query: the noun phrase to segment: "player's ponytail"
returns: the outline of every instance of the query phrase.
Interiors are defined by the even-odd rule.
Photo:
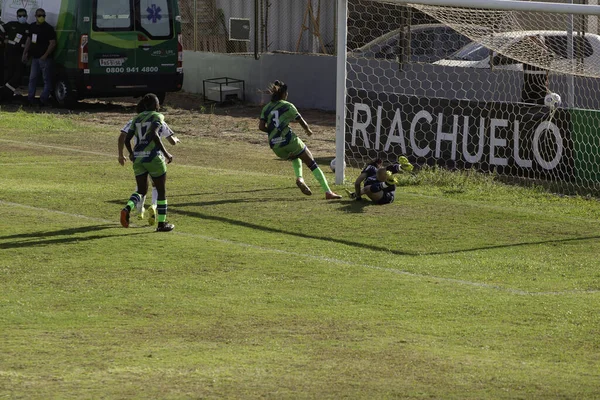
[[[278,101],[282,99],[287,92],[287,86],[284,82],[277,80],[274,81],[274,82],[270,84],[268,90],[267,88],[267,93],[271,95],[271,101]]]
[[[373,159],[370,163],[367,164],[368,167],[370,165],[375,167],[377,168],[381,168],[383,164],[383,160],[380,158],[375,158],[377,159]]]

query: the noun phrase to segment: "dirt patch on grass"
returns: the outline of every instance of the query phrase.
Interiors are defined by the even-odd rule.
[[[231,141],[240,141],[267,147],[266,135],[258,130],[259,117],[262,107],[258,105],[232,104],[219,105],[212,103],[205,103],[201,95],[182,92],[167,94],[166,100],[161,110],[166,120],[176,133],[181,136],[198,136]],[[120,98],[92,99],[81,100],[72,109],[53,108],[42,108],[27,106],[17,102],[2,105],[2,110],[8,112],[21,109],[27,112],[37,113],[76,114],[83,115],[86,121],[94,124],[105,125],[110,129],[118,130],[122,126],[135,114],[136,105],[139,99],[127,97]],[[305,139],[311,151],[316,154],[333,154],[335,150],[335,113],[317,110],[299,110],[315,134],[309,139],[298,124],[295,130],[301,138]]]
[[[168,94],[164,105],[161,111],[165,116],[166,120],[179,135],[186,136],[199,136],[232,141],[242,141],[253,144],[267,146],[266,135],[258,130],[259,117],[262,107],[257,105],[231,104],[218,105],[213,103],[205,103],[201,95],[181,92]],[[313,153],[333,153],[335,149],[335,113],[318,110],[299,110],[315,134],[309,140],[309,147]],[[135,110],[136,99],[117,98],[113,99],[85,100],[79,106],[90,111],[90,117],[101,120],[114,120],[120,113],[133,114]],[[299,124],[295,131],[303,138],[307,138]]]

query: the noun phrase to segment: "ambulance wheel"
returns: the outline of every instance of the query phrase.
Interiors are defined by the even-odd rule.
[[[76,103],[77,99],[76,94],[71,88],[69,83],[67,79],[62,77],[58,77],[56,81],[54,89],[53,96],[57,104],[62,107],[68,107],[72,106]]]
[[[159,92],[155,93],[158,99],[161,106],[163,105],[165,101],[166,93],[164,92]]]

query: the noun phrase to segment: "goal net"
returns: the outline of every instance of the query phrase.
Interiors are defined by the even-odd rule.
[[[349,166],[360,169],[370,160],[379,157],[391,163],[403,154],[419,167],[436,166],[452,169],[469,169],[532,182],[546,182],[583,193],[600,193],[600,112],[600,29],[595,14],[600,10],[598,6],[546,3],[544,11],[536,10],[534,2],[488,1],[484,8],[415,4],[393,1],[348,0],[347,40],[343,143],[339,142]],[[527,8],[493,9],[525,4]],[[437,2],[422,0],[418,3]]]

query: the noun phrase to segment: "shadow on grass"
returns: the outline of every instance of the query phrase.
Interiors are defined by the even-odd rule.
[[[310,235],[256,224],[224,217],[211,215],[193,211],[186,211],[176,208],[174,209],[170,209],[169,212],[178,215],[184,215],[190,217],[208,220],[216,221],[246,228],[254,229],[266,232],[289,235],[305,239],[321,240],[375,251],[381,251],[390,252],[397,255],[417,255],[413,253],[390,249],[382,247],[365,244],[337,238],[322,236]],[[191,204],[181,204],[172,206],[176,207],[186,207]]]
[[[185,211],[176,207],[188,207],[192,204],[173,204],[174,209],[170,209],[169,213],[207,220],[216,221],[246,228],[259,230],[265,232],[289,235],[305,239],[319,240],[341,244],[357,248],[403,256],[424,256],[454,254],[473,252],[477,251],[510,248],[516,248],[524,246],[529,246],[549,244],[555,244],[589,240],[600,239],[600,236],[591,236],[571,238],[555,240],[546,240],[483,246],[471,248],[440,251],[422,252],[399,250],[357,242],[349,240],[324,236],[312,235],[281,229],[260,225],[254,223],[192,211]],[[361,207],[361,203],[368,205],[372,203],[366,202],[355,202],[357,207]],[[351,204],[346,207],[353,207]]]
[[[297,195],[298,190],[290,188],[290,192],[294,192],[294,194],[289,196],[266,197],[258,198],[246,198],[224,199],[207,201],[203,201],[184,203],[179,204],[169,203],[169,212],[171,212],[171,207],[176,206],[183,207],[196,206],[200,207],[205,206],[210,206],[228,204],[255,203],[272,202],[281,202],[285,201],[296,202],[305,200],[309,200],[310,196]],[[274,188],[270,189],[249,190],[243,191],[228,191],[227,195],[233,194],[254,193],[264,191],[282,191],[282,188]],[[167,195],[167,199],[182,197],[209,195],[215,195],[214,191],[210,193],[204,193],[185,194],[177,195]],[[107,200],[106,203],[121,205],[122,206],[125,202],[122,200]],[[147,208],[149,204],[148,199],[149,199],[148,194],[145,206]]]
[[[372,201],[363,199],[362,201],[358,201],[354,200],[343,201],[343,206],[339,208],[340,211],[348,213],[363,213],[365,212],[364,208],[368,206],[374,206],[374,203]]]
[[[107,229],[115,229],[115,224],[110,225],[96,225],[74,228],[63,229],[54,231],[42,231],[20,234],[5,236],[0,236],[0,240],[21,239],[17,241],[6,243],[0,243],[0,249],[5,249],[29,247],[71,243],[72,242],[81,242],[107,238],[124,236],[122,234],[112,235],[103,235],[79,236],[79,234],[90,232],[95,232]],[[144,234],[148,231],[130,233],[130,235]],[[60,236],[71,236],[65,237],[58,238]]]
[[[268,192],[272,192],[284,190],[280,187],[276,188],[255,189],[247,190],[231,191],[227,191],[227,194],[240,194],[249,193]],[[178,194],[167,194],[167,198],[185,197],[189,197],[207,195],[214,195],[216,192],[198,192],[200,193]]]

